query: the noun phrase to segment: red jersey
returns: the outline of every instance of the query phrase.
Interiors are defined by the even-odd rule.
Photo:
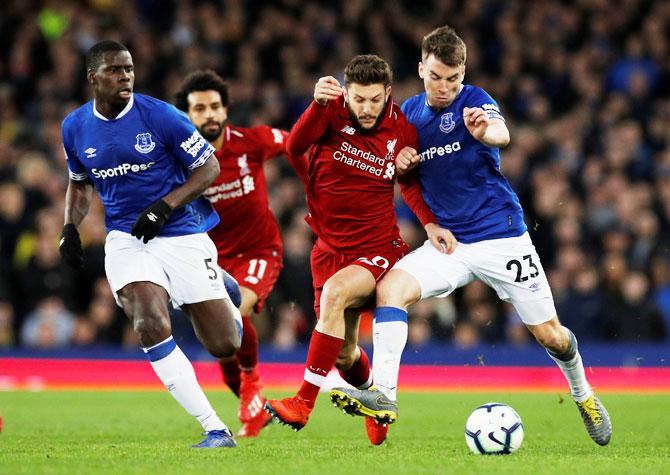
[[[267,189],[263,168],[263,161],[286,154],[286,142],[287,132],[267,126],[260,126],[249,128],[234,127],[227,125],[224,129],[224,142],[222,148],[214,152],[220,164],[220,174],[204,193],[220,217],[220,223],[208,233],[216,245],[219,255],[231,257],[237,254],[253,249],[272,247],[281,249],[282,244],[278,225],[269,207]]]
[[[418,136],[414,127],[408,122],[398,106],[390,100],[383,113],[384,117],[373,131],[364,131],[354,128],[345,100],[341,97],[322,106],[313,101],[292,129],[288,139],[287,148],[290,156],[299,156],[309,149],[308,164],[307,201],[309,212],[307,220],[316,235],[330,247],[340,252],[366,250],[386,245],[399,237],[393,200],[395,177],[395,155],[407,145],[418,149]],[[422,200],[412,200],[413,211],[424,217],[433,215]]]

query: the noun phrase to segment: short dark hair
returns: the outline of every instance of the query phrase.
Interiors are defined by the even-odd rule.
[[[97,43],[90,48],[86,54],[86,70],[88,71],[97,69],[102,62],[104,53],[111,52],[115,52],[128,51],[128,48],[124,45],[116,41],[110,40],[104,40]]]
[[[345,87],[353,83],[364,85],[383,83],[385,87],[391,85],[393,77],[391,69],[388,63],[377,55],[358,55],[351,60],[346,66],[344,72]]]
[[[451,66],[457,66],[464,65],[466,61],[466,45],[453,28],[445,25],[434,30],[423,38],[422,45],[422,59],[425,60],[430,54],[434,54],[437,59],[446,65]]]
[[[228,106],[228,87],[224,80],[212,69],[195,71],[187,76],[179,90],[175,94],[175,104],[177,108],[188,113],[188,96],[191,92],[212,90],[216,91],[220,94],[222,103],[224,107]]]

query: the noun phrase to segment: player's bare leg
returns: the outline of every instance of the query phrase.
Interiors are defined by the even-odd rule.
[[[267,401],[266,408],[278,421],[299,430],[306,424],[326,375],[334,365],[345,344],[346,328],[345,309],[361,307],[373,294],[376,282],[372,274],[362,266],[350,265],[336,272],[325,284],[321,295],[320,304],[321,311],[319,320],[312,335],[308,352],[304,381],[296,397]]]
[[[611,439],[612,429],[610,417],[606,409],[599,399],[593,392],[586,378],[583,363],[579,352],[576,338],[570,330],[560,324],[559,319],[555,317],[547,322],[537,325],[526,325],[540,344],[545,347],[549,355],[557,364],[564,374],[569,383],[571,392],[590,437],[599,445],[607,445]]]
[[[168,306],[168,295],[165,289],[150,282],[134,282],[123,287],[118,293],[121,304],[139,337],[140,343],[157,375],[177,402],[190,414],[196,418],[207,434],[207,438],[195,447],[235,447],[236,444],[225,424],[219,418],[199,385],[191,363],[178,346],[172,337]]]
[[[374,314],[373,334],[374,348],[373,364],[374,386],[366,390],[346,388],[334,388],[330,394],[332,402],[345,412],[366,417],[366,430],[369,440],[375,445],[382,444],[386,437],[389,424],[395,422],[398,415],[397,400],[397,384],[401,355],[407,340],[407,306],[419,300],[421,293],[418,282],[409,274],[402,270],[393,269],[377,284],[376,295],[377,307]]]

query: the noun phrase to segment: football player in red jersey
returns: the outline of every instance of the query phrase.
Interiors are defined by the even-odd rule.
[[[240,399],[239,418],[243,424],[237,436],[254,438],[271,419],[263,409],[266,400],[261,393],[261,383],[258,371],[258,337],[250,317],[252,311],[260,312],[277,279],[282,266],[282,244],[278,225],[269,207],[263,164],[267,160],[286,154],[286,131],[266,126],[243,128],[226,124],[228,108],[228,85],[212,70],[202,70],[190,74],[176,95],[176,106],[188,114],[189,118],[201,133],[215,148],[221,171],[218,177],[204,193],[220,216],[220,223],[208,233],[217,246],[219,266],[228,271],[240,284],[241,294],[240,311],[243,317],[243,337],[241,346],[234,357],[220,361],[225,382]],[[304,161],[292,161],[299,175],[304,175],[306,165]]]
[[[358,327],[361,310],[372,306],[376,283],[409,249],[399,234],[393,202],[396,152],[418,142],[416,131],[407,121],[397,105],[391,99],[391,69],[384,60],[374,55],[361,55],[352,59],[344,70],[345,88],[333,77],[320,78],[315,86],[314,100],[291,130],[287,146],[289,155],[300,156],[308,151],[307,199],[309,212],[307,220],[318,238],[311,254],[311,264],[315,294],[315,310],[319,319],[310,341],[303,383],[295,397],[267,402],[266,408],[277,420],[298,430],[305,426],[326,376],[334,365],[346,381],[355,387],[366,388],[372,384],[368,357],[358,345]],[[366,417],[369,438],[374,444],[387,429]],[[420,199],[415,201],[415,212],[422,222],[430,222],[436,219]]]

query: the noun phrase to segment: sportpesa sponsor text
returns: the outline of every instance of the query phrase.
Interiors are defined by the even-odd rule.
[[[420,153],[420,161],[422,162],[433,159],[435,155],[440,156],[444,156],[461,150],[461,145],[459,141],[457,141],[450,144],[446,144],[443,146],[436,147],[436,146],[431,147]]]
[[[101,169],[93,168],[91,171],[96,178],[103,179],[125,175],[131,172],[136,173],[147,170],[157,162],[152,162],[137,164],[123,163],[113,168]]]

